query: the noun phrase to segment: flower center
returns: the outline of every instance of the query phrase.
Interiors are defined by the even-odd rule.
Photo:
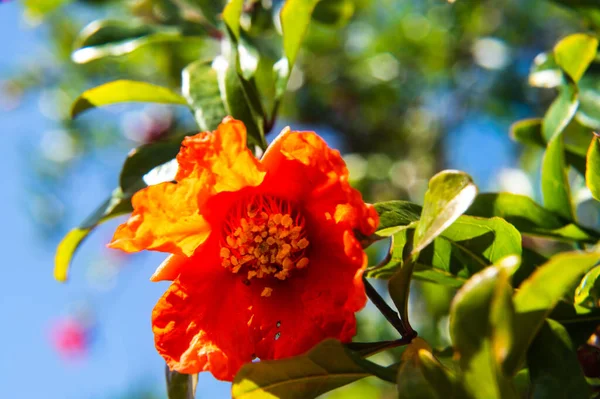
[[[268,196],[251,196],[238,201],[231,209],[224,224],[220,253],[222,266],[236,273],[240,272],[247,273],[247,279],[260,278],[272,275],[278,279],[285,280],[293,269],[302,269],[308,265],[309,260],[305,255],[306,249],[309,245],[305,229],[305,220],[302,214],[298,212],[290,201]],[[272,288],[265,288],[262,296],[269,296]]]

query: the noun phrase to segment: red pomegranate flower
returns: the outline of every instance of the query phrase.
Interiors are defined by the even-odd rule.
[[[330,149],[315,132],[295,132],[285,129],[269,147],[261,160],[256,159],[246,147],[246,131],[243,123],[227,117],[216,131],[202,133],[184,139],[177,159],[179,167],[175,183],[170,182],[148,187],[133,196],[134,212],[127,222],[118,227],[110,247],[132,252],[148,249],[172,253],[158,268],[151,281],[174,280],[154,309],[152,319],[156,347],[171,368],[183,373],[195,373],[208,370],[218,379],[231,380],[242,365],[254,359],[277,359],[303,353],[325,338],[336,338],[347,343],[354,336],[356,327],[355,313],[365,305],[366,299],[362,278],[367,258],[354,233],[372,235],[379,221],[373,206],[364,203],[359,192],[349,186],[347,169],[338,151]]]

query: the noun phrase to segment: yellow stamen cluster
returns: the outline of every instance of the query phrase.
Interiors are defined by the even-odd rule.
[[[229,269],[234,273],[246,273],[248,281],[254,278],[262,278],[271,275],[280,280],[285,280],[293,269],[302,269],[308,265],[309,260],[305,255],[306,249],[309,245],[304,226],[305,222],[303,216],[287,201],[267,196],[256,196],[242,200],[233,206],[224,225],[223,236],[220,252],[222,266]],[[266,287],[261,296],[270,296],[272,289]]]

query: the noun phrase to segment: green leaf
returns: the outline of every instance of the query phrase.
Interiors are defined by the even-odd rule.
[[[511,289],[508,284],[509,278],[517,264],[512,256],[505,261],[489,267],[474,275],[457,293],[452,303],[450,315],[450,333],[455,351],[455,357],[459,359],[462,381],[465,388],[471,398],[491,399],[496,398],[517,398],[516,389],[511,380],[504,376],[494,350],[498,348],[504,347],[503,343],[498,344],[493,341],[499,337],[490,318],[490,314],[499,294],[503,298],[505,290]]]
[[[182,92],[189,105],[194,111],[195,118],[199,126],[202,131],[211,131],[215,130],[224,117],[228,115],[223,102],[219,86],[217,71],[208,63],[201,61],[196,61],[185,68],[182,73]]]
[[[164,140],[145,145],[131,151],[124,163],[120,174],[119,188],[115,189],[112,194],[98,209],[76,228],[71,230],[63,239],[56,249],[54,276],[59,281],[66,281],[68,274],[69,266],[76,251],[86,238],[94,229],[98,225],[114,217],[129,213],[133,210],[131,202],[132,196],[138,191],[146,186],[143,178],[148,172],[170,160],[174,159],[179,150],[184,134],[176,134]]]
[[[431,347],[422,339],[417,337],[407,346],[402,356],[401,364],[398,371],[397,382],[397,386],[399,397],[405,399],[458,398],[455,391],[454,376],[435,358],[431,352]]]
[[[186,105],[186,101],[183,97],[167,88],[143,82],[124,80],[117,80],[96,87],[88,90],[81,94],[75,101],[72,107],[71,114],[74,117],[86,110],[96,107],[119,103],[132,102],[147,102]]]
[[[591,253],[577,252],[566,252],[553,257],[545,264],[541,266],[525,281],[521,285],[514,297],[516,316],[515,320],[516,334],[513,349],[509,354],[504,364],[504,369],[507,374],[514,375],[519,371],[524,361],[527,350],[544,321],[561,298],[567,295],[584,273],[591,269],[600,259],[600,254],[596,252]]]
[[[543,119],[535,118],[533,119],[527,119],[516,122],[511,126],[511,137],[515,140],[527,145],[533,146],[545,149],[546,147],[546,142],[542,134],[541,124]],[[585,157],[580,155],[578,152],[571,148],[565,143],[565,157],[568,164],[573,167],[583,175],[585,175],[586,166],[585,163]]]
[[[588,73],[578,82],[580,105],[576,117],[578,121],[584,125],[596,130],[600,130],[600,75],[596,73],[592,74]]]
[[[550,106],[545,115],[542,124],[542,133],[546,142],[550,142],[554,138],[562,132],[573,118],[577,110],[579,103],[579,101],[576,88],[570,85],[565,85],[560,87],[558,96],[556,98]]]
[[[478,196],[466,213],[469,215],[488,218],[496,216],[504,219],[516,227],[522,234],[552,238],[568,241],[577,241],[589,243],[594,243],[600,239],[600,233],[581,227],[574,223],[570,223],[557,214],[544,208],[526,196],[509,193],[485,193]]]
[[[562,135],[559,135],[549,142],[542,161],[541,178],[541,187],[545,208],[570,221],[574,220],[574,212],[570,195],[570,189],[565,162],[563,140]]]
[[[462,216],[434,240],[433,244],[423,250],[417,259],[413,273],[413,277],[422,280],[454,287],[460,287],[469,277],[490,265],[509,255],[521,255],[521,236],[514,226],[499,218],[487,219],[469,216]],[[367,277],[374,278],[388,278],[400,269],[404,262],[403,254],[407,239],[415,230],[405,229],[393,235],[391,260],[385,265],[367,270]]]
[[[590,270],[583,278],[575,291],[574,304],[577,306],[582,306],[591,309],[600,308],[600,267],[597,266]]]
[[[229,0],[223,11],[222,16],[223,20],[235,36],[238,39],[240,35],[240,20],[243,10],[244,0]]]
[[[349,21],[353,14],[355,8],[354,1],[350,0],[321,0],[316,6],[312,14],[313,20],[330,25],[342,25]]]
[[[296,58],[298,52],[305,34],[309,25],[313,11],[319,0],[287,0],[281,11],[280,17],[283,34],[283,45],[285,54],[287,58],[290,68],[294,65]]]
[[[422,207],[411,202],[399,200],[391,201],[375,203],[374,206],[379,216],[379,224],[375,234],[381,236],[389,236],[419,220],[420,215],[422,211]]]
[[[90,233],[97,225],[114,217],[128,213],[132,211],[131,200],[131,194],[124,194],[120,189],[116,189],[110,198],[108,199],[91,215],[78,227],[68,232],[58,245],[55,256],[55,261],[54,276],[56,280],[63,282],[67,280],[69,267],[75,252]]]
[[[579,33],[567,36],[556,44],[554,48],[554,56],[557,64],[572,78],[574,82],[578,82],[596,56],[598,45],[598,38],[585,34]]]
[[[596,200],[600,201],[600,138],[596,135],[594,135],[591,141],[587,154],[586,183],[587,187],[589,188],[592,195]]]
[[[562,85],[565,81],[561,70],[556,63],[553,53],[541,53],[536,56],[530,71],[528,81],[531,86],[545,88],[553,88]]]
[[[199,47],[203,45],[204,37],[189,35],[178,28],[154,25],[140,22],[105,20],[96,20],[85,27],[74,42],[74,51],[71,56],[72,60],[76,63],[83,64],[109,56],[116,57],[131,53],[144,46],[162,43],[170,43],[185,42]]]
[[[194,399],[198,380],[198,374],[183,374],[176,371],[171,371],[167,365],[166,367],[167,395],[169,399]]]
[[[512,298],[513,294],[513,290],[510,284],[511,275],[508,273],[499,273],[498,278],[493,296],[490,305],[491,345],[492,353],[495,360],[495,364],[500,365],[505,361],[506,357],[511,350],[514,342],[515,328],[515,313],[514,304]],[[519,257],[515,256],[511,256],[500,261],[500,264],[513,270],[519,265],[520,261]]]
[[[391,372],[392,382],[395,377],[393,371],[380,366],[361,358],[347,349],[337,340],[327,339],[316,346],[305,354],[275,361],[263,361],[244,365],[233,380],[232,395],[233,399],[268,398],[284,397],[289,399],[300,398],[314,398],[324,393],[363,378],[373,375],[372,370],[389,376]]]
[[[127,192],[135,191],[144,187],[143,176],[159,165],[163,164],[174,159],[178,153],[181,146],[182,141],[187,134],[180,134],[171,135],[166,139],[147,144],[130,151],[125,161],[121,171],[119,184],[122,191]]]
[[[574,347],[566,330],[561,324],[548,318],[541,328],[539,333],[533,342],[527,353],[527,362],[531,379],[531,398],[535,399],[582,398],[589,398],[590,390],[581,369]]]
[[[252,78],[257,70],[259,62],[260,55],[258,51],[247,35],[242,33],[239,38],[238,45],[239,63],[242,77],[246,80],[248,80]]]
[[[449,226],[463,213],[468,209],[477,194],[477,188],[474,184],[470,176],[463,172],[449,170],[438,173],[430,180],[428,190],[425,195],[423,210],[421,217],[415,231],[413,253],[417,254],[428,245]]]
[[[217,73],[221,97],[223,103],[227,114],[244,122],[248,133],[249,142],[260,146],[266,149],[266,144],[264,136],[264,113],[256,109],[261,105],[254,97],[247,91],[247,87],[238,73],[235,61],[238,58],[232,54],[232,59],[228,60],[221,56],[217,57],[213,63],[213,67]],[[238,52],[232,52],[234,55]]]

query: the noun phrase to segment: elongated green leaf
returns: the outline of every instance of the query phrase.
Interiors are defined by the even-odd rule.
[[[600,261],[600,254],[596,252],[588,253],[576,252],[558,254],[553,257],[545,264],[540,267],[522,284],[514,297],[516,316],[515,320],[516,332],[514,345],[504,364],[504,369],[507,374],[514,375],[521,368],[528,348],[546,318],[560,299],[566,295],[584,274]]]
[[[167,365],[166,370],[167,389],[168,399],[195,399],[196,388],[198,380],[198,374],[182,374],[178,372],[170,370]]]
[[[344,347],[339,341],[328,339],[317,345],[306,354],[276,361],[263,361],[244,365],[234,379],[232,389],[232,397],[236,399],[265,398],[283,397],[292,399],[297,398],[314,398],[326,392],[368,376],[374,375],[363,366],[369,363],[369,368],[385,374],[394,373],[390,370],[360,358]],[[392,380],[396,377],[392,374]]]
[[[260,56],[259,52],[246,34],[241,33],[238,42],[238,46],[239,62],[241,74],[244,79],[247,80],[251,79],[254,75],[258,67]]]
[[[117,80],[96,87],[88,90],[83,93],[77,98],[72,107],[71,114],[74,117],[86,110],[96,107],[119,103],[132,102],[148,102],[185,105],[186,101],[183,97],[167,88],[143,82],[124,80]]]
[[[96,226],[114,217],[132,212],[131,198],[138,191],[146,186],[143,177],[150,171],[162,164],[174,158],[178,151],[184,134],[176,134],[165,140],[145,145],[130,152],[122,167],[119,186],[103,204],[79,226],[71,231],[63,238],[56,250],[54,276],[59,282],[67,279],[69,266],[76,251],[85,239],[93,230]]]
[[[459,287],[473,274],[509,255],[521,255],[521,238],[519,233],[513,226],[502,219],[496,218],[487,219],[468,216],[462,216],[447,229],[428,247],[422,251],[417,259],[413,273],[413,277],[423,280],[455,287]],[[378,278],[389,278],[402,267],[404,261],[403,254],[407,239],[407,235],[413,234],[413,229],[406,229],[393,234],[392,253],[391,260],[385,265],[367,270],[367,277]]]
[[[560,239],[561,240],[594,243],[600,239],[600,233],[581,227],[574,223],[569,223],[557,214],[544,208],[526,196],[509,193],[485,193],[478,196],[466,213],[470,215],[489,218],[495,216],[503,218],[517,228],[523,234]]]
[[[560,88],[558,96],[556,98],[550,106],[544,117],[542,124],[542,133],[546,142],[550,142],[554,138],[562,132],[573,118],[579,105],[578,93],[575,87],[570,85],[565,85]]]
[[[575,292],[574,305],[581,306],[591,309],[600,308],[600,267],[596,266],[587,273],[585,275],[579,284]]]
[[[578,82],[595,57],[598,46],[598,39],[590,35],[578,33],[567,36],[556,44],[553,51],[557,65],[563,70],[572,78],[574,82]]]
[[[217,72],[210,64],[202,61],[196,61],[185,68],[182,73],[182,92],[189,105],[194,111],[195,118],[199,126],[202,131],[211,131],[216,129],[218,125],[227,114],[221,95],[218,81]]]
[[[462,172],[449,170],[438,173],[430,180],[428,190],[425,195],[424,205],[421,217],[415,231],[413,253],[418,253],[430,243],[459,217],[463,213],[468,209],[477,194],[477,189],[470,176]]]
[[[217,73],[221,97],[223,103],[227,114],[244,122],[247,128],[249,141],[264,148],[265,147],[264,130],[264,115],[257,111],[252,105],[257,103],[251,99],[241,78],[238,74],[234,59],[229,61],[220,55],[213,63],[213,67]]]
[[[531,378],[531,399],[587,398],[590,394],[590,390],[581,370],[574,347],[566,330],[561,324],[548,318],[541,328],[539,333],[533,342],[527,353],[527,362]]]
[[[224,21],[234,34],[237,39],[240,35],[240,20],[243,10],[244,0],[229,0],[223,11],[222,16]]]
[[[564,155],[563,137],[559,135],[548,143],[548,146],[543,158],[541,174],[541,185],[545,208],[546,208],[565,219],[570,221],[574,220],[574,214],[573,207],[571,202],[570,189],[565,162]]]
[[[122,191],[127,192],[135,191],[145,186],[142,178],[154,168],[169,161],[173,160],[179,151],[183,139],[187,134],[180,133],[168,137],[167,139],[158,141],[138,147],[130,152],[125,161],[121,171],[119,184]]]
[[[578,121],[584,125],[596,130],[600,130],[600,75],[597,73],[588,73],[578,82],[580,105],[576,117]]]
[[[400,230],[419,220],[422,211],[422,207],[413,203],[406,201],[397,200],[395,201],[391,201],[375,203],[374,206],[379,216],[379,224],[377,230],[377,234],[381,236],[386,236],[391,235]]]
[[[517,266],[513,259],[487,268],[473,276],[457,293],[452,303],[450,315],[450,333],[460,366],[462,380],[469,397],[486,399],[501,398],[517,398],[516,387],[502,372],[494,350],[500,348],[506,348],[506,342],[495,343],[494,340],[504,338],[497,334],[490,319],[490,313],[499,294],[502,298],[508,284],[509,277]]]
[[[67,280],[69,267],[74,254],[84,240],[97,225],[114,217],[128,213],[132,211],[131,202],[131,194],[125,194],[119,188],[113,192],[112,196],[108,199],[91,215],[78,227],[72,230],[62,239],[57,248],[55,256],[55,261],[54,276],[56,280],[63,282]]]
[[[586,182],[586,184],[595,199],[600,201],[600,139],[598,136],[594,135],[591,141],[587,155]]]
[[[559,86],[565,82],[563,75],[563,73],[556,63],[553,53],[541,53],[536,56],[531,68],[528,81],[531,86],[546,88],[551,88]]]
[[[542,134],[541,124],[543,119],[535,118],[533,119],[527,119],[516,122],[511,126],[511,138],[524,144],[546,149],[546,142]],[[565,148],[565,157],[568,164],[573,167],[583,175],[585,175],[586,166],[585,161],[585,157],[580,155],[578,152],[571,148],[566,143]]]
[[[501,365],[505,361],[506,357],[511,350],[514,342],[515,328],[515,312],[513,300],[512,301],[513,290],[510,284],[511,275],[508,273],[499,273],[494,293],[490,305],[491,345],[492,354],[496,364]],[[519,257],[515,256],[511,256],[501,260],[500,263],[504,267],[513,270],[519,265],[520,261]]]
[[[183,43],[201,49],[204,43],[204,38],[193,32],[185,32],[179,28],[153,25],[139,22],[106,20],[98,20],[92,22],[83,29],[74,44],[74,51],[71,56],[72,60],[76,63],[82,64],[106,57],[116,57],[131,53],[145,46],[163,43]]]
[[[290,68],[294,65],[301,43],[310,23],[312,13],[319,0],[287,0],[281,11],[280,17],[283,34],[283,45],[285,54],[288,60]]]

